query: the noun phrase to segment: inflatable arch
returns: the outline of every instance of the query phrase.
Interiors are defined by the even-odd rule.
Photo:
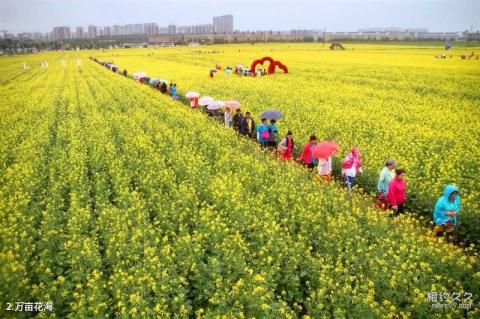
[[[253,61],[251,65],[250,71],[255,75],[255,71],[258,64],[264,65],[262,64],[266,61],[267,61],[271,62],[268,68],[268,74],[272,74],[275,73],[275,70],[277,66],[285,72],[283,73],[288,73],[288,67],[283,64],[279,61],[274,60],[270,57],[263,57],[263,58]]]

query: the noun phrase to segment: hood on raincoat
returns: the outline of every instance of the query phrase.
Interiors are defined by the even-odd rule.
[[[461,207],[460,200],[459,189],[455,186],[450,184],[445,187],[443,196],[438,199],[434,211],[433,218],[435,223],[441,225],[448,221],[452,221],[456,226],[456,217],[447,216],[446,213],[447,211],[451,211],[453,210],[457,212],[457,217],[460,212]],[[449,198],[453,192],[458,192],[453,201],[450,201]]]

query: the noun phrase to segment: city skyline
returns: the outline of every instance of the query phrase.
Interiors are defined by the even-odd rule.
[[[250,0],[236,1],[193,0],[165,1],[139,0],[134,2],[127,0],[94,2],[90,0],[79,2],[67,0],[62,2],[51,0],[1,0],[0,5],[0,28],[10,33],[37,32],[48,33],[56,26],[68,26],[73,30],[78,27],[125,25],[152,22],[164,27],[169,24],[182,25],[194,25],[211,24],[212,17],[230,13],[235,16],[235,30],[271,30],[276,31],[296,29],[326,29],[330,31],[355,31],[364,28],[393,26],[403,28],[417,27],[426,28],[433,32],[461,31],[472,28],[476,32],[480,27],[480,18],[476,12],[480,12],[480,1],[470,0],[453,1],[449,0],[432,1],[428,0],[421,1],[373,0],[360,1],[354,0],[343,0],[332,3],[324,1],[303,1],[292,6],[291,2],[283,1],[264,0],[260,3]],[[135,3],[135,10],[131,9]]]

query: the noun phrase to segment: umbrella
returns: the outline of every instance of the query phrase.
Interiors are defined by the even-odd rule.
[[[283,116],[282,113],[277,110],[273,109],[272,109],[264,111],[261,115],[261,118],[269,119],[273,119],[275,120],[279,119]]]
[[[157,81],[168,84],[169,82],[169,81],[164,79],[160,79]]]
[[[188,92],[184,95],[188,98],[198,98],[200,94],[196,92]]]
[[[133,74],[135,76],[133,77],[137,79],[141,78],[146,77],[147,73],[145,72],[137,72]]]
[[[317,144],[313,150],[313,156],[316,158],[327,158],[331,156],[336,152],[338,152],[339,149],[337,144],[333,141],[324,141],[319,144]]]
[[[222,108],[225,104],[224,102],[220,101],[214,101],[214,102],[208,105],[207,108],[207,109],[212,110],[216,110]]]
[[[227,101],[225,102],[225,106],[228,108],[236,108],[240,107],[240,103],[239,102],[235,100],[230,100],[232,101]]]
[[[155,85],[158,81],[159,82],[157,78],[152,78],[149,80],[149,84],[151,85]]]
[[[213,98],[208,96],[203,96],[205,97],[200,98],[198,102],[199,105],[205,106],[210,104],[214,102],[214,99]]]

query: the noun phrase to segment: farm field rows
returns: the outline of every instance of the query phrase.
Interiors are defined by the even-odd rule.
[[[375,191],[378,174],[388,158],[394,158],[407,172],[407,209],[430,218],[436,199],[441,195],[446,184],[453,183],[460,187],[462,202],[462,215],[457,233],[459,239],[480,245],[480,219],[478,215],[480,208],[480,166],[477,158],[480,153],[480,125],[478,121],[480,94],[478,89],[480,81],[480,60],[460,60],[459,55],[475,51],[479,48],[455,48],[446,54],[453,55],[453,59],[435,59],[434,55],[444,52],[442,47],[423,47],[384,45],[349,45],[345,51],[332,51],[320,44],[257,44],[245,45],[179,48],[114,50],[95,54],[100,59],[112,61],[131,72],[146,71],[149,75],[169,79],[177,83],[180,92],[195,91],[223,100],[238,99],[244,111],[248,110],[257,116],[265,109],[277,108],[286,116],[278,124],[281,136],[291,129],[298,145],[305,143],[311,133],[315,133],[320,139],[335,140],[340,144],[342,156],[354,145],[360,148],[366,174],[357,178],[358,185],[372,195]],[[269,56],[289,66],[290,73],[264,77],[251,78],[232,76],[228,77],[221,71],[212,79],[208,78],[208,70],[219,64],[224,67],[239,64],[249,66],[252,61],[263,56]],[[340,171],[340,156],[334,163],[336,174]],[[220,53],[208,53],[214,50]]]
[[[221,128],[203,115],[190,110],[150,88],[114,74],[83,57],[82,67],[76,65],[77,53],[47,54],[0,60],[1,69],[11,70],[0,75],[0,213],[0,300],[3,304],[18,301],[53,301],[55,317],[96,317],[187,318],[191,317],[258,318],[393,318],[444,318],[445,312],[435,312],[426,296],[428,292],[474,294],[472,309],[449,310],[451,318],[478,318],[480,263],[471,248],[467,250],[424,236],[421,222],[408,216],[391,219],[365,205],[365,196],[359,193],[349,202],[343,189],[311,180],[302,168],[274,160],[249,143],[238,140],[234,132]],[[27,73],[12,75],[26,58],[32,66],[47,58],[51,66],[44,70],[32,67]],[[307,136],[285,108],[286,119],[281,128],[294,127],[299,141]],[[318,136],[327,138],[328,121],[324,118],[324,126],[315,127]],[[364,140],[365,164],[375,163],[368,155],[368,145]],[[265,80],[279,84],[287,78],[279,75]],[[212,83],[204,82],[198,91],[206,93]],[[242,79],[255,89],[255,79]],[[236,95],[242,103],[251,103],[245,90],[245,101]],[[38,317],[51,317],[52,313],[40,313]],[[124,58],[138,64],[132,55]],[[216,81],[221,85],[231,85],[226,81]]]

